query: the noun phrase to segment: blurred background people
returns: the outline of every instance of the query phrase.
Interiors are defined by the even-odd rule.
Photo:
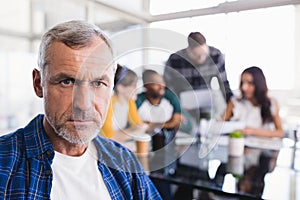
[[[130,138],[130,135],[138,126],[143,124],[139,116],[135,102],[137,96],[136,92],[137,82],[138,78],[135,72],[125,67],[118,65],[114,82],[114,93],[111,99],[110,105],[108,110],[107,117],[102,128],[102,136],[113,139],[119,142],[124,142],[125,140]]]
[[[244,70],[241,75],[240,88],[241,93],[241,97],[232,97],[228,104],[225,112],[222,118],[227,121],[243,121],[247,127],[241,130],[243,134],[247,136],[251,135],[255,136],[274,137],[284,137],[284,132],[282,126],[281,120],[279,114],[279,107],[276,100],[268,96],[268,89],[263,71],[257,67],[251,67]]]
[[[148,123],[151,130],[149,130],[150,132],[155,131],[154,128],[157,127],[169,133],[173,132],[172,136],[168,134],[164,136],[167,137],[166,140],[170,141],[175,135],[176,130],[180,127],[182,117],[181,113],[181,109],[179,101],[175,94],[173,93],[165,87],[165,82],[162,76],[153,70],[145,70],[142,76],[145,92],[140,93],[137,98],[136,102],[138,110],[139,115],[144,123]]]
[[[179,96],[181,92],[188,90],[192,90],[205,89],[210,88],[210,83],[213,77],[216,77],[218,80],[220,88],[226,101],[228,101],[232,95],[232,92],[230,88],[226,73],[225,66],[225,62],[224,57],[219,49],[214,47],[206,45],[206,38],[199,32],[191,32],[188,37],[188,47],[178,51],[170,56],[167,61],[166,66],[164,73],[164,78],[166,82],[166,86],[176,93]]]

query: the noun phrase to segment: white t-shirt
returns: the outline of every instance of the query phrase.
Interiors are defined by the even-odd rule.
[[[128,121],[128,115],[129,109],[128,102],[115,102],[113,106],[113,116],[112,121],[113,129],[114,131],[118,131],[126,128]]]
[[[153,105],[146,99],[143,103],[139,108],[138,111],[140,118],[144,121],[155,123],[164,123],[171,119],[173,115],[174,108],[173,106],[167,99],[163,98],[160,103],[159,105]]]
[[[232,97],[231,100],[234,106],[233,111],[233,115],[231,119],[231,121],[240,121],[245,122],[246,126],[254,128],[258,128],[269,129],[273,130],[275,128],[274,123],[269,123],[263,124],[263,121],[261,115],[261,107],[259,106],[254,106],[249,100],[243,99],[241,100],[235,97]],[[275,99],[271,99],[271,105],[270,109],[272,115],[275,115],[276,109]]]
[[[98,154],[95,146],[93,142],[91,142],[88,147],[84,154],[78,157],[68,156],[55,151],[55,154],[52,165],[53,176],[52,187],[50,196],[52,200],[80,200],[84,199],[95,200],[103,199],[108,200],[112,198],[110,196],[101,174],[98,168]]]

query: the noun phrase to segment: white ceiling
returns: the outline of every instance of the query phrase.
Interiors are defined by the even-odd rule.
[[[241,11],[268,7],[288,5],[300,4],[300,0],[254,0],[222,1],[218,0],[220,4],[207,8],[199,8],[200,3],[197,7],[192,5],[188,7],[185,6],[182,10],[177,12],[154,15],[150,15],[150,0],[131,0],[127,1],[121,0],[2,0],[0,11],[0,35],[5,35],[29,38],[32,39],[39,38],[41,33],[58,22],[77,19],[86,20],[93,22],[109,32],[115,32],[123,30],[132,25],[145,25],[152,22],[175,19],[200,16],[206,15]],[[153,0],[156,6],[160,6],[159,0]],[[172,0],[173,3],[182,2],[182,0]],[[208,0],[202,0],[203,2]]]

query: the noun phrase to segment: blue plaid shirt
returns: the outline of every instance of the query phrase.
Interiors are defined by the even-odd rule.
[[[0,199],[50,199],[50,195],[53,176],[51,166],[54,156],[54,150],[52,145],[46,135],[43,128],[42,123],[43,115],[37,115],[25,128],[17,130],[16,132],[0,137]],[[127,199],[162,199],[153,184],[145,173],[134,155],[128,150],[117,143],[97,136],[93,141],[98,151],[99,156],[98,167],[102,175],[107,188],[111,196],[112,200]]]

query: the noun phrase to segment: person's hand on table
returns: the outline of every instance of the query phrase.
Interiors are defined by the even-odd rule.
[[[245,128],[238,131],[242,132],[245,136],[252,136],[263,137],[272,138],[276,137],[281,138],[283,137],[283,131],[281,129],[277,130],[261,129],[246,127]]]
[[[148,129],[147,127],[146,133],[152,133],[157,129],[162,129],[163,127],[163,123],[154,123],[150,122],[149,124],[148,122]]]
[[[143,124],[139,124],[135,125],[136,128],[140,130],[144,130],[145,133],[145,130],[147,130],[149,126],[149,124],[147,123],[141,123]]]
[[[254,130],[254,129],[249,127],[245,127],[245,128],[238,131],[242,132],[245,136],[249,136],[253,134]]]

